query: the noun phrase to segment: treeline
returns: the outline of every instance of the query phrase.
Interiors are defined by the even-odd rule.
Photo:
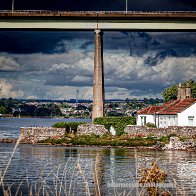
[[[61,116],[62,114],[59,107],[56,105],[52,103],[50,104],[45,104],[37,106],[27,104],[15,99],[11,99],[1,99],[0,102],[0,114],[3,115],[7,115],[5,114],[16,116],[46,116]]]

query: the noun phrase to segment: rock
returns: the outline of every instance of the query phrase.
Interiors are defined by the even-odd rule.
[[[84,125],[79,125],[77,129],[77,135],[91,135],[93,134],[102,136],[103,135],[107,133],[109,133],[107,129],[103,126],[105,125],[88,124],[82,124]]]
[[[0,138],[0,143],[16,143],[18,139],[12,138],[2,138],[1,140]]]
[[[164,146],[164,143],[157,141],[157,143],[154,147],[155,150],[162,150]]]
[[[181,142],[179,138],[177,137],[170,137],[170,141],[168,145],[167,143],[163,148],[165,150],[185,150],[189,148],[192,148],[196,147],[196,142],[195,144],[194,140],[186,140],[185,142]]]
[[[116,135],[116,131],[112,125],[110,128],[110,132],[114,137]]]

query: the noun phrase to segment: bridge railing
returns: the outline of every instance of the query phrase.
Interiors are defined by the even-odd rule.
[[[45,10],[13,10],[15,11],[9,10],[0,10],[0,13],[9,14],[196,14],[196,11],[61,11],[55,10],[57,11]]]
[[[112,13],[110,14],[115,13],[122,13],[124,14],[129,13],[142,14],[149,13],[156,14],[161,13],[159,14],[172,13],[196,13],[196,11],[68,11],[70,10],[66,11],[52,10],[13,10],[15,11],[9,10],[0,10],[0,13],[94,13],[92,14],[97,13]]]

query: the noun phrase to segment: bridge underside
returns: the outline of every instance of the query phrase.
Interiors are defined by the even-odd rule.
[[[25,30],[32,29],[38,29],[42,30],[46,29],[57,30],[93,30],[97,29],[114,31],[117,30],[127,30],[150,31],[173,31],[182,30],[186,31],[191,30],[196,30],[196,22],[190,21],[169,21],[147,20],[143,21],[139,20],[120,20],[116,21],[106,20],[98,20],[100,21],[92,20],[38,20],[20,20],[16,19],[10,20],[5,20],[0,18],[0,28],[1,30],[6,29],[27,29]]]

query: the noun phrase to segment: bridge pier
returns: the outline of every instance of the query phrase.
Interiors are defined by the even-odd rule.
[[[92,121],[95,119],[93,118],[102,117],[104,116],[104,77],[103,58],[103,41],[102,37],[103,33],[98,29],[96,29],[95,32],[95,36],[94,61],[94,73],[93,92],[93,97],[92,116]]]

